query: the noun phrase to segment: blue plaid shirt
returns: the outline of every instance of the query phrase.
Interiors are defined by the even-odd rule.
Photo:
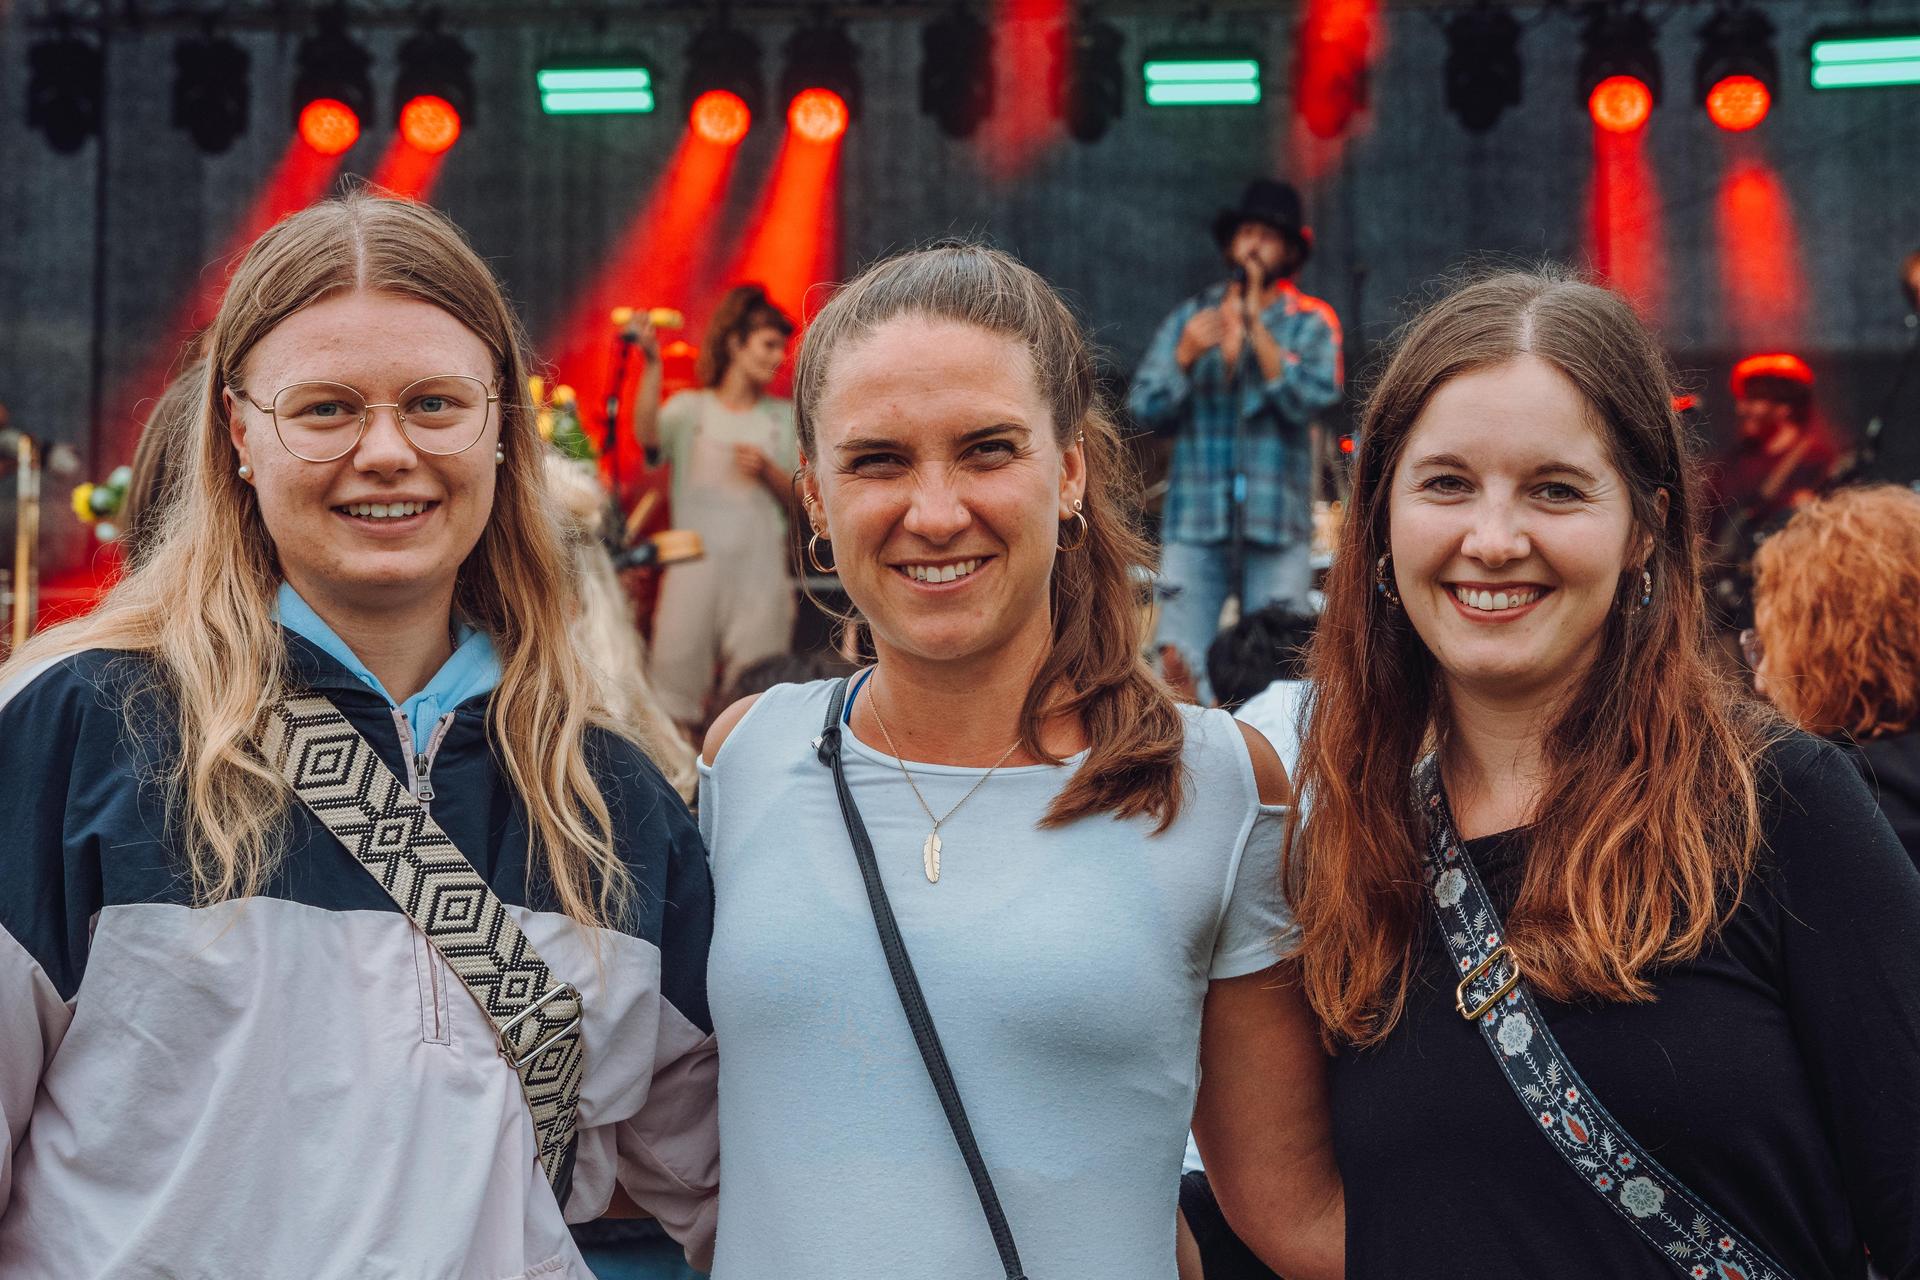
[[[1259,317],[1287,357],[1277,379],[1262,382],[1255,354],[1248,349],[1242,387],[1247,538],[1253,543],[1275,547],[1310,537],[1311,452],[1308,427],[1315,416],[1340,400],[1343,374],[1340,324],[1331,306],[1288,285]],[[1206,544],[1229,539],[1234,431],[1226,362],[1219,348],[1206,351],[1184,372],[1174,357],[1181,332],[1198,310],[1221,305],[1227,288],[1218,284],[1175,309],[1159,329],[1136,374],[1128,397],[1133,417],[1156,432],[1175,436],[1162,528],[1163,540]]]

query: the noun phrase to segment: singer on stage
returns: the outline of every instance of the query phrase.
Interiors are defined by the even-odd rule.
[[[787,523],[798,459],[792,402],[766,393],[784,361],[795,326],[757,284],[743,284],[726,293],[712,319],[695,365],[701,387],[677,393],[662,406],[658,339],[643,321],[636,337],[648,357],[636,405],[634,430],[644,448],[661,450],[672,469],[671,499],[674,524],[701,534],[705,556],[666,569],[655,615],[650,676],[661,704],[677,722],[692,729],[703,726],[718,674],[722,688],[744,667],[789,649],[796,607],[788,565]]]
[[[1212,232],[1233,276],[1180,305],[1162,324],[1133,380],[1128,406],[1139,422],[1174,439],[1157,593],[1161,609],[1155,645],[1175,648],[1190,670],[1201,672],[1226,599],[1239,590],[1242,615],[1276,601],[1306,612],[1311,581],[1311,421],[1341,397],[1342,368],[1340,323],[1328,303],[1302,293],[1291,281],[1310,255],[1313,242],[1296,189],[1282,181],[1250,182],[1237,206],[1218,213]]]

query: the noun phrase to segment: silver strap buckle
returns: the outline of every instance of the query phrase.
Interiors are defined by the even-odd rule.
[[[517,1073],[560,1040],[571,1034],[581,1026],[582,1017],[578,1016],[565,1026],[547,1036],[523,1055],[516,1056],[511,1037],[521,1023],[534,1016],[549,1003],[564,995],[570,995],[579,1001],[579,993],[573,985],[563,981],[552,987],[501,1027],[498,1034],[500,1052]]]

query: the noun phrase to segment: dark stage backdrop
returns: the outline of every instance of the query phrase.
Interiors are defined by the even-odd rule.
[[[916,109],[921,28],[909,20],[854,23],[867,85],[865,110],[843,144],[836,250],[841,272],[888,250],[949,234],[981,235],[1019,254],[1072,295],[1124,377],[1170,305],[1220,272],[1205,225],[1248,177],[1279,173],[1303,185],[1320,245],[1302,283],[1337,306],[1362,362],[1440,274],[1476,262],[1550,259],[1599,264],[1637,294],[1718,411],[1729,359],[1752,349],[1797,349],[1823,374],[1822,408],[1837,425],[1863,421],[1906,338],[1895,278],[1899,257],[1920,244],[1920,91],[1815,94],[1805,86],[1805,39],[1814,26],[1851,18],[1854,7],[1767,6],[1778,25],[1783,81],[1772,117],[1752,135],[1721,134],[1691,100],[1694,31],[1705,11],[1682,7],[1663,26],[1666,97],[1641,141],[1602,150],[1573,89],[1578,29],[1564,12],[1524,14],[1525,101],[1484,137],[1469,136],[1442,106],[1439,14],[1396,9],[1386,18],[1371,110],[1344,146],[1307,139],[1286,107],[1293,12],[1220,14],[1205,22],[1141,15],[1114,18],[1127,37],[1127,112],[1102,142],[1088,147],[1056,136],[1007,174],[982,142],[950,142]],[[287,151],[293,36],[251,33],[252,128],[227,155],[205,158],[168,121],[174,32],[116,35],[110,44],[107,145],[60,157],[24,126],[26,16],[17,0],[0,31],[0,399],[31,432],[76,444],[99,473],[127,458],[141,400],[178,339],[177,327]],[[477,53],[478,112],[430,193],[498,267],[537,341],[551,347],[666,167],[683,130],[676,77],[689,29],[677,21],[614,17],[603,35],[582,25],[463,26],[455,3],[447,20]],[[1268,104],[1256,109],[1151,112],[1138,102],[1138,52],[1155,39],[1253,38],[1268,51]],[[651,117],[564,119],[539,114],[532,73],[547,52],[638,45],[651,49],[669,80],[662,111]],[[726,192],[704,220],[693,275],[711,284],[742,239],[780,146],[780,132],[763,118],[741,149]],[[372,175],[391,138],[389,91],[400,30],[362,33],[374,53],[378,114],[339,172]],[[65,507],[66,482],[49,482],[46,527],[52,560],[76,561],[88,544]],[[1000,101],[1041,91],[1001,59]],[[1911,473],[1920,424],[1907,420],[1892,447]],[[772,83],[785,25],[759,29]],[[684,304],[698,315],[708,299],[636,296],[630,302]]]

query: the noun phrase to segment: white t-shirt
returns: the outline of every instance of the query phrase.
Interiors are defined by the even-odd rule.
[[[881,873],[975,1132],[1029,1273],[1122,1280],[1169,1280],[1175,1273],[1175,1212],[1184,1141],[1194,1102],[1202,1004],[1209,982],[1266,968],[1295,929],[1278,889],[1277,860],[1287,810],[1262,806],[1242,734],[1224,712],[1186,709],[1186,803],[1173,827],[1155,836],[1151,819],[1092,818],[1043,832],[1036,823],[1079,763],[1001,769],[943,826],[941,881],[927,882],[920,853],[930,825],[893,759],[844,732],[845,774],[878,853]],[[715,872],[716,918],[708,987],[720,1051],[721,1200],[714,1280],[838,1280],[849,1271],[904,1280],[998,1275],[998,1261],[975,1193],[897,1002],[828,769],[815,753],[833,684],[773,688],[732,732],[702,783],[701,816]],[[943,814],[978,781],[982,770],[909,763],[929,806]]]

